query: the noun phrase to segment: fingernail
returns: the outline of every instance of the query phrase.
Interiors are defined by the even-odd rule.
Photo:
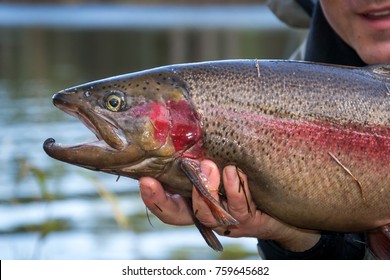
[[[211,173],[212,168],[207,164],[203,164],[202,166],[201,164],[201,169],[203,174],[207,179]]]
[[[225,174],[227,180],[232,181],[237,180],[237,174],[236,167],[234,166],[226,166],[224,170]]]
[[[153,193],[152,194],[152,190],[148,187],[146,186],[142,186],[141,184],[140,189],[142,196],[147,197],[151,197]]]

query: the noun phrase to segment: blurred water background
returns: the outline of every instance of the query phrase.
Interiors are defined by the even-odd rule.
[[[166,225],[150,214],[150,224],[140,197],[137,181],[122,177],[117,183],[115,176],[85,170],[58,162],[46,156],[42,149],[42,142],[50,136],[63,143],[73,144],[95,138],[79,121],[55,108],[51,102],[51,95],[59,90],[88,81],[168,64],[221,59],[246,58],[287,58],[300,42],[306,31],[290,29],[276,19],[260,1],[170,1],[125,1],[74,1],[43,2],[29,1],[0,3],[0,239],[0,259],[219,259],[258,258],[255,239],[220,238],[225,248],[224,253],[217,253],[208,248],[203,239],[194,227],[178,227]]]

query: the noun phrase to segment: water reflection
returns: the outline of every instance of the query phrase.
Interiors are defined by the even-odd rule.
[[[257,257],[254,240],[220,238],[227,251],[221,255],[210,250],[194,227],[176,227],[165,225],[152,216],[150,225],[138,192],[137,182],[123,177],[117,183],[115,176],[92,172],[52,160],[43,153],[42,144],[47,137],[54,137],[64,143],[82,142],[95,137],[80,122],[55,109],[51,103],[51,95],[60,89],[88,81],[110,76],[173,63],[232,58],[256,58],[285,57],[299,41],[299,34],[284,30],[261,31],[256,29],[224,28],[201,29],[167,28],[104,30],[83,28],[75,29],[54,28],[50,26],[31,27],[3,26],[0,31],[0,139],[0,259],[149,259],[182,258],[201,259]]]

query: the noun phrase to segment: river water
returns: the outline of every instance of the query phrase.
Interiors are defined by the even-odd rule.
[[[220,7],[204,7],[200,10],[179,7],[133,7],[119,8],[115,6],[72,7],[44,6],[0,6],[0,126],[0,259],[215,259],[258,258],[256,251],[256,240],[220,238],[225,248],[225,253],[217,253],[208,248],[203,239],[194,227],[176,227],[163,224],[151,214],[147,217],[146,210],[140,198],[137,181],[122,177],[117,183],[115,176],[90,171],[58,162],[46,156],[42,149],[42,143],[47,137],[52,137],[63,143],[73,144],[95,138],[79,121],[55,108],[51,102],[51,95],[61,89],[96,79],[168,64],[218,59],[245,58],[285,58],[297,44],[302,34],[285,28],[263,7]],[[230,20],[234,13],[236,25]],[[258,11],[258,18],[254,16],[253,11]]]

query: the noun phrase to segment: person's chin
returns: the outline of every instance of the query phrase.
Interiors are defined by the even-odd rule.
[[[366,64],[377,64],[390,63],[390,39],[386,42],[380,42],[374,41],[368,44],[362,44],[358,47],[356,49],[358,54],[361,58]]]

